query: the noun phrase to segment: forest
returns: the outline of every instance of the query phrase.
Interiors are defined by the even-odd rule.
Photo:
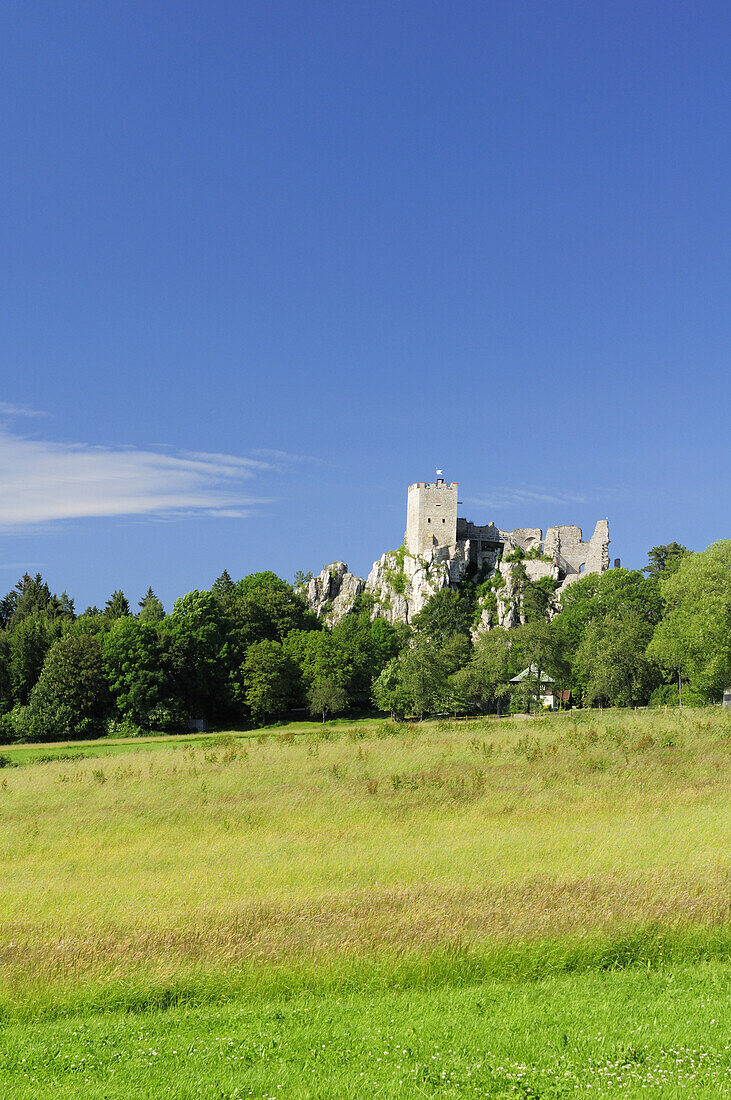
[[[731,540],[722,540],[695,554],[676,542],[651,548],[644,570],[617,569],[581,577],[564,591],[558,614],[550,615],[545,601],[525,599],[521,625],[508,630],[496,627],[476,634],[478,586],[472,578],[459,588],[438,591],[407,627],[373,615],[374,605],[368,594],[360,595],[351,613],[329,628],[310,613],[298,588],[266,570],[234,581],[226,569],[208,590],[195,590],[179,598],[168,615],[151,587],[134,608],[121,590],[114,591],[103,608],[90,607],[78,615],[68,594],[55,595],[41,576],[25,574],[0,602],[0,742],[35,742],[186,731],[190,719],[202,719],[216,727],[261,726],[304,711],[319,718],[377,710],[399,718],[539,710],[543,683],[548,676],[561,706],[697,705],[718,702],[731,681]],[[510,680],[527,668],[530,674],[517,684]]]

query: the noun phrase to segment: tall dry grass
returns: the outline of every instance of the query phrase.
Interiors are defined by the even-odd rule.
[[[625,934],[647,926],[674,937],[729,927],[729,719],[719,711],[681,713],[568,713],[537,718],[379,727],[356,723],[348,730],[296,738],[288,734],[244,742],[224,737],[201,748],[176,745],[114,758],[33,764],[0,772],[0,981],[11,992],[79,983],[166,979],[198,969],[223,973],[260,964],[309,965],[319,958],[350,960],[457,950]]]

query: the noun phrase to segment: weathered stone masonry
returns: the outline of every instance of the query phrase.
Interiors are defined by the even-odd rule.
[[[385,554],[375,563],[365,583],[348,571],[345,562],[334,562],[308,583],[305,593],[310,608],[334,623],[351,609],[357,596],[364,591],[374,596],[374,614],[395,622],[408,622],[434,593],[445,587],[458,585],[469,569],[485,576],[500,574],[503,580],[498,601],[498,624],[509,627],[520,620],[520,609],[514,598],[512,568],[503,558],[518,549],[534,555],[523,563],[529,582],[548,575],[556,583],[558,599],[563,588],[584,573],[601,573],[609,568],[609,535],[607,519],[598,521],[590,539],[584,542],[581,529],[572,525],[547,528],[545,539],[540,528],[524,528],[506,532],[492,523],[480,526],[458,516],[458,485],[439,478],[433,483],[418,482],[409,487],[404,548]],[[484,613],[482,627],[490,626],[490,615]]]

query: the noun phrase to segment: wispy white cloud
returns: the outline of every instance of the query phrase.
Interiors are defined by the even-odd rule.
[[[468,498],[466,502],[474,506],[499,509],[520,507],[527,504],[532,505],[550,505],[554,506],[575,505],[584,505],[591,502],[585,496],[571,492],[550,492],[540,489],[503,487],[496,489],[489,494],[478,497]]]
[[[13,528],[47,522],[86,517],[139,516],[169,516],[189,513],[239,518],[250,514],[252,509],[271,500],[245,491],[245,484],[264,471],[273,469],[275,464],[235,455],[163,451],[125,447],[102,447],[83,444],[66,444],[23,437],[0,426],[0,527]]]
[[[48,415],[45,411],[39,410],[24,406],[4,402],[0,402],[0,417],[44,417]]]
[[[294,454],[283,450],[273,449],[256,449],[252,453],[267,460],[288,465],[293,464],[308,463],[319,466],[326,465],[322,460],[314,456]]]
[[[272,463],[247,457],[219,453],[197,452],[182,451],[181,456],[193,462],[201,462],[207,465],[212,462],[220,463],[221,468],[230,471],[232,474],[241,469],[256,470],[272,470]]]

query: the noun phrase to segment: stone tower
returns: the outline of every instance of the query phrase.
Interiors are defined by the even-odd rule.
[[[407,552],[414,557],[427,555],[435,548],[447,548],[456,546],[458,490],[457,482],[448,484],[440,477],[433,483],[416,483],[408,486],[407,525],[405,536]]]

